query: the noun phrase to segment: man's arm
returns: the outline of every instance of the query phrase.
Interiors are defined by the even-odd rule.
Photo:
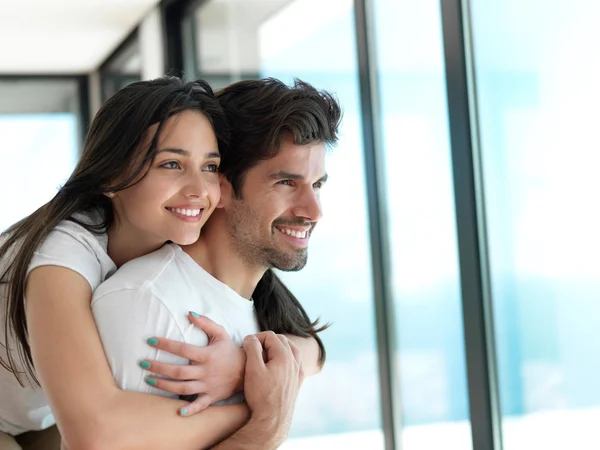
[[[251,412],[251,417],[247,424],[231,436],[213,448],[215,450],[269,450],[278,448],[286,438],[291,424],[296,398],[303,379],[303,369],[298,349],[285,336],[267,332],[249,336],[245,340],[243,346],[247,356],[244,382],[246,399]],[[267,353],[265,362],[263,348]]]

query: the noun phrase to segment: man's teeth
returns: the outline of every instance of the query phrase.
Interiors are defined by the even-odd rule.
[[[306,238],[308,232],[306,231],[299,231],[283,228],[277,228],[279,231],[287,235],[302,239]]]
[[[201,209],[190,209],[170,208],[166,208],[170,211],[183,215],[192,217],[200,215]]]

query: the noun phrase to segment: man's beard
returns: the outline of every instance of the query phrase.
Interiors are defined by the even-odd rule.
[[[283,251],[273,246],[272,242],[276,239],[274,234],[279,232],[272,226],[270,239],[257,233],[261,228],[260,216],[242,200],[234,200],[231,208],[227,210],[229,232],[232,238],[234,249],[243,259],[251,264],[266,268],[274,268],[284,271],[299,271],[307,264],[307,248],[300,248],[295,250]],[[292,224],[293,220],[280,220],[281,224]],[[274,225],[279,222],[275,221]]]

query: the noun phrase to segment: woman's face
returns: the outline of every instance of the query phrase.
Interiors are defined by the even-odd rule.
[[[171,117],[164,123],[158,141],[156,156],[146,175],[140,182],[129,188],[114,193],[113,202],[116,218],[117,233],[133,244],[148,246],[161,246],[166,240],[182,245],[194,243],[198,238],[202,227],[220,200],[220,191],[218,170],[220,159],[216,137],[207,118],[199,112],[188,110]],[[141,153],[145,153],[159,125],[154,125],[148,129],[141,146]]]

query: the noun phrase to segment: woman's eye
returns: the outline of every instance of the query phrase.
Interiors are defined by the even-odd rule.
[[[170,161],[160,165],[160,167],[168,169],[180,169],[181,167],[178,161]]]
[[[212,172],[216,172],[215,173],[219,171],[219,167],[216,163],[213,163],[209,164],[204,167],[204,171]]]

